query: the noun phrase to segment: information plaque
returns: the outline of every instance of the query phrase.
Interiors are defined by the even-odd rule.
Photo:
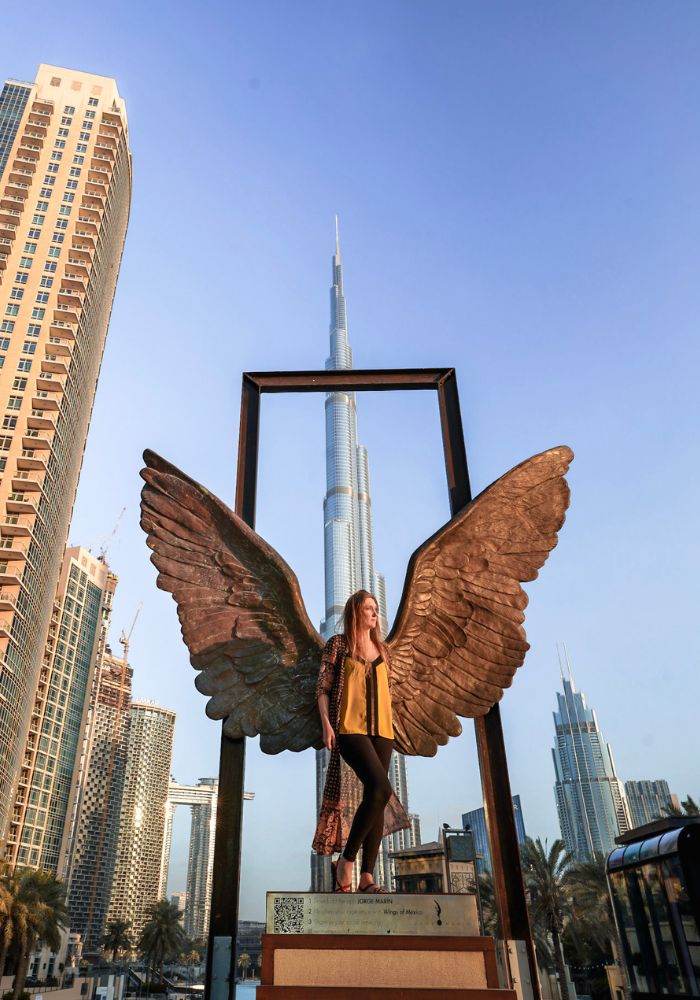
[[[266,930],[268,934],[423,935],[479,937],[480,931],[475,895],[467,894],[388,894],[364,895],[360,894],[268,892],[266,908]]]

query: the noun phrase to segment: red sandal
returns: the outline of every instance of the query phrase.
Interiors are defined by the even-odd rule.
[[[332,891],[335,893],[339,892],[342,893],[350,893],[352,890],[352,883],[350,883],[343,885],[338,882],[337,875],[337,862],[331,862],[331,868],[333,879],[333,887]]]

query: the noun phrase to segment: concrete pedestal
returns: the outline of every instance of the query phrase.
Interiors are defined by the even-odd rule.
[[[400,1000],[485,1000],[497,993],[506,1000],[515,1000],[515,992],[499,989],[494,939],[478,936],[475,901],[469,896],[384,895],[380,896],[268,893],[267,931],[262,940],[262,976],[257,992],[258,1000],[369,1000],[378,996]]]

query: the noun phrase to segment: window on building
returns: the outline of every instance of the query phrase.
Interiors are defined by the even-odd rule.
[[[27,377],[15,377],[13,381],[13,390],[22,391],[26,390],[27,381]]]
[[[62,137],[67,137],[69,134],[69,130],[66,128],[59,128],[57,134]]]
[[[53,192],[51,188],[46,187],[42,187],[40,191],[40,196],[43,198],[50,198]]]
[[[45,272],[55,273],[57,268],[57,263],[52,261],[46,261],[44,267]]]
[[[54,148],[61,149],[65,149],[66,143],[64,139],[56,139],[54,144]],[[63,130],[66,131],[67,134],[67,130]]]
[[[19,267],[21,268],[30,269],[33,262],[32,258],[23,256],[20,258]]]
[[[85,118],[88,119],[94,119],[95,117],[95,112],[93,111],[86,111],[85,114]]]
[[[8,400],[8,409],[15,410],[21,409],[23,397],[15,395],[11,395]]]
[[[57,229],[67,229],[68,223],[68,221],[64,219],[58,219],[55,224]]]
[[[24,289],[15,287],[13,287],[10,294],[10,298],[16,300],[22,300],[24,293]]]
[[[0,438],[0,450],[5,451],[10,450],[13,438],[9,435],[2,435]]]
[[[65,106],[64,109],[64,113],[67,115],[72,115],[76,112],[74,111],[76,110],[74,106]]]
[[[78,143],[76,146],[76,151],[79,153],[86,153],[88,148],[86,143]]]
[[[60,233],[54,232],[52,236],[52,243],[63,243],[65,238],[64,234]]]
[[[72,118],[63,116],[61,119],[61,125],[68,126],[72,125]]]
[[[15,429],[17,422],[17,415],[12,415],[6,414],[3,419],[2,426],[3,429]]]
[[[46,185],[55,185],[56,178],[48,175],[44,177],[43,183]]]
[[[79,177],[81,173],[81,168],[77,167],[71,167],[70,170],[70,176],[73,177]]]
[[[37,344],[31,341],[24,341],[22,349],[23,352],[29,354],[34,354],[36,350]]]
[[[53,283],[53,277],[43,275],[41,278],[40,283],[40,287],[44,288],[48,288],[52,287]]]
[[[73,159],[73,163],[76,164],[80,165],[84,164],[84,156],[80,155],[74,155]]]
[[[37,247],[36,243],[30,242],[26,242],[24,248],[24,253],[33,253],[36,251]]]
[[[52,151],[51,156],[51,160],[54,161],[58,161],[62,160],[62,152]]]
[[[16,316],[19,311],[19,305],[11,303],[9,303],[6,308],[6,315]]]
[[[78,182],[74,180],[68,180],[66,184],[66,189],[75,190],[76,190],[78,186]]]
[[[36,208],[36,212],[45,212],[48,208],[48,202],[39,200],[37,203]]]
[[[89,141],[91,137],[89,132],[81,132],[79,138],[84,141]]]
[[[34,214],[32,221],[33,225],[42,225],[45,221],[45,214]]]
[[[49,292],[37,292],[36,301],[40,303],[44,303],[48,302],[49,296]]]
[[[65,215],[70,215],[71,213],[71,206],[69,205],[61,205],[60,208],[60,214]]]
[[[57,247],[50,247],[48,251],[48,257],[60,257],[61,248]]]
[[[88,105],[92,107],[97,107],[99,103],[99,102],[98,98],[94,97],[90,97],[88,101]]]
[[[29,239],[37,239],[41,237],[41,230],[35,229],[29,229],[28,234]]]
[[[37,337],[41,334],[41,326],[36,324],[31,324],[31,322],[28,326],[27,334],[28,336]]]
[[[18,363],[17,368],[18,371],[29,372],[31,369],[32,364],[32,360],[27,358],[21,358]]]
[[[26,284],[28,277],[27,273],[17,272],[14,281],[20,284]]]
[[[43,320],[45,315],[45,309],[40,307],[34,307],[32,310],[31,318],[36,319]]]
[[[0,331],[8,333],[13,333],[15,325],[15,321],[3,320],[0,326]],[[4,343],[6,349],[9,345],[9,339],[3,337],[0,341],[0,345]]]
[[[75,198],[75,194],[71,192],[67,192],[63,194],[62,201],[68,203],[73,203]]]
[[[6,338],[0,338],[0,350],[7,350],[9,347],[10,342],[9,338],[4,337]]]
[[[50,163],[47,165],[47,169],[48,173],[54,173],[54,174],[58,173],[59,167],[58,163]]]

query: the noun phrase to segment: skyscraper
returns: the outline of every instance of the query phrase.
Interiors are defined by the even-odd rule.
[[[17,864],[38,867],[57,873],[62,844],[68,832],[71,790],[87,718],[96,668],[106,637],[117,580],[104,562],[83,548],[75,547],[66,550],[53,612],[25,750],[21,781],[17,790],[4,859],[13,867]]]
[[[631,824],[633,828],[647,824],[669,815],[669,811],[680,807],[677,797],[670,792],[668,784],[665,780],[654,780],[626,781],[624,786],[630,817]]]
[[[321,635],[326,639],[343,630],[343,612],[346,601],[357,589],[364,589],[375,595],[378,603],[381,630],[385,635],[387,628],[386,591],[384,577],[374,569],[369,462],[366,448],[358,443],[356,395],[342,391],[327,394],[325,402],[326,437],[326,493],[324,499],[324,544],[325,616],[320,626]],[[352,352],[348,340],[346,304],[343,287],[343,273],[336,218],[336,239],[332,265],[330,340],[330,354],[325,363],[326,370],[352,369]],[[394,834],[384,844],[378,860],[377,878],[390,889],[388,851],[414,845],[412,832],[419,827],[416,821],[411,829]],[[393,754],[390,772],[393,788],[408,811],[408,795],[405,760],[402,755]],[[329,890],[331,886],[329,859],[312,857],[312,888],[317,891]],[[317,808],[320,808],[328,757],[327,750],[320,750],[316,758]],[[358,805],[362,789],[352,773],[347,783],[354,806]]]
[[[88,951],[98,948],[103,935],[115,868],[126,763],[132,683],[132,671],[125,657],[114,657],[107,646],[97,665],[97,673],[75,785],[69,834],[59,867],[61,876],[68,884],[68,897],[72,931],[81,935],[82,944]]]
[[[169,791],[175,720],[175,712],[150,702],[132,702],[129,715],[126,764],[115,869],[107,919],[129,921],[134,940],[138,940],[148,918],[148,909],[159,900],[165,836],[166,809]]]
[[[214,842],[218,793],[218,778],[201,778],[196,786],[184,785],[170,781],[166,811],[165,833],[160,883],[159,898],[165,898],[171,845],[173,815],[178,805],[190,805],[192,818],[188,856],[186,899],[184,910],[184,929],[189,938],[195,939],[206,937],[208,932],[214,855]]]
[[[562,676],[563,694],[557,694],[558,710],[554,713],[555,735],[555,746],[552,752],[556,778],[555,795],[561,831],[567,850],[579,861],[590,859],[594,852],[609,853],[615,845],[614,838],[629,829],[629,819],[623,787],[616,773],[610,745],[605,743],[594,711],[587,707],[584,694],[575,690],[573,679],[570,673],[568,679]]]
[[[462,826],[466,829],[470,829],[473,835],[474,847],[477,855],[476,864],[478,874],[492,871],[492,865],[485,813],[483,806],[462,815]],[[526,838],[526,834],[520,799],[519,795],[514,795],[512,800],[516,831],[518,844],[523,844]]]
[[[0,842],[6,837],[23,759],[32,712],[104,346],[129,215],[131,174],[125,107],[113,79],[42,65],[33,84],[6,83],[0,96],[0,404],[0,474],[0,578]]]

